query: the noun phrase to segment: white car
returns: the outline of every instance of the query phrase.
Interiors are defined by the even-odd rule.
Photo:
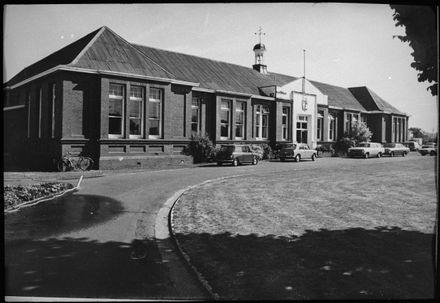
[[[381,143],[369,142],[361,142],[355,147],[349,148],[348,151],[348,156],[351,157],[360,157],[367,158],[375,156],[379,158],[385,153],[385,149],[383,147]]]

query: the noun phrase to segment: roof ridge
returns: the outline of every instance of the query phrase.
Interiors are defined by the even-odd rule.
[[[69,64],[69,65],[73,65],[77,63],[79,60],[92,45],[104,31],[107,27],[106,26],[102,26],[96,34],[88,43],[78,54]]]
[[[254,71],[253,68],[242,65],[236,63],[232,63],[224,61],[218,60],[200,56],[184,53],[175,51],[171,51],[166,49],[155,47],[144,45],[143,45],[136,43],[131,43],[134,45],[142,47],[150,48],[154,49],[171,53],[176,53],[178,54],[196,58],[213,61],[214,62],[224,63],[225,64],[237,66],[244,68],[249,69]],[[258,74],[262,74],[256,71],[254,72],[257,72]],[[270,72],[267,74],[271,74]]]
[[[144,57],[146,58],[154,64],[167,73],[171,75],[175,78],[177,78],[175,74],[169,71],[153,60],[147,56],[141,51],[138,49],[131,43],[122,37],[106,26],[103,27],[105,28],[122,40],[123,42],[127,44],[132,48],[134,49]]]

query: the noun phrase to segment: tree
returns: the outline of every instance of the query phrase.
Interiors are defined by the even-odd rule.
[[[437,54],[436,10],[435,6],[422,6],[400,5],[389,5],[395,12],[392,19],[396,21],[396,26],[404,26],[406,35],[396,35],[392,37],[397,38],[403,42],[409,42],[409,46],[413,49],[412,55],[415,61],[411,63],[411,67],[418,71],[418,81],[423,82],[427,81],[430,83],[435,82],[427,88],[433,96],[438,95],[437,62],[438,55]]]
[[[343,137],[338,141],[337,141],[335,145],[335,149],[337,154],[343,154],[347,153],[348,148],[355,146],[359,143],[362,142],[370,141],[371,137],[372,137],[372,133],[367,126],[366,122],[357,122],[352,125],[350,130],[344,133]]]
[[[420,128],[414,127],[410,127],[412,128],[408,128],[408,129],[412,134],[414,138],[424,138],[425,135],[422,129]]]

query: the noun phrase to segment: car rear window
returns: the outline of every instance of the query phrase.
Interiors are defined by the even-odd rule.
[[[359,142],[358,147],[370,147],[370,143],[360,143]]]
[[[394,147],[398,146],[394,143],[388,143],[384,144],[384,147]]]

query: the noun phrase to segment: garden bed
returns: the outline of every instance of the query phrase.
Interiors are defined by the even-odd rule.
[[[16,208],[20,205],[24,203],[34,201],[59,194],[63,193],[74,188],[72,184],[68,183],[54,182],[47,182],[45,183],[41,183],[25,185],[10,185],[4,186],[4,210],[10,210]]]

